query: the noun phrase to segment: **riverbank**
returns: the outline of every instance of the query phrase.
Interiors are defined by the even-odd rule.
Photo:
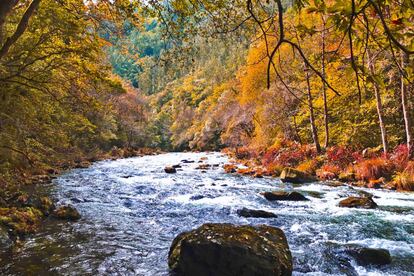
[[[301,172],[309,178],[321,181],[326,181],[347,183],[353,186],[365,188],[394,190],[403,191],[414,191],[414,161],[409,159],[407,149],[404,144],[397,147],[387,155],[382,154],[380,148],[370,148],[359,151],[344,147],[338,146],[331,147],[322,153],[317,153],[312,145],[303,145],[290,141],[283,140],[275,143],[272,147],[265,149],[251,147],[231,148],[223,151],[231,157],[232,163],[227,165],[225,169],[228,172],[257,177],[270,176],[279,177],[283,170],[287,168],[291,168]],[[236,164],[242,164],[242,167],[237,166]]]
[[[161,154],[160,150],[146,148],[138,149],[125,149],[115,148],[107,153],[101,153],[96,155],[69,160],[59,163],[52,167],[45,169],[40,166],[36,166],[24,171],[19,171],[5,178],[0,179],[0,244],[4,250],[19,243],[37,232],[41,228],[44,221],[48,219],[64,220],[71,221],[79,219],[80,215],[76,209],[70,205],[65,205],[57,206],[56,202],[48,194],[41,191],[36,187],[40,185],[48,185],[55,179],[67,171],[74,169],[84,169],[89,167],[94,162],[108,160],[116,160],[121,158],[125,158]]]
[[[345,185],[336,187],[322,181],[302,184],[282,183],[279,178],[266,177],[260,178],[245,177],[237,174],[225,174],[221,166],[230,162],[228,157],[220,153],[172,153],[98,162],[89,168],[72,170],[58,177],[47,189],[48,194],[60,204],[72,204],[82,215],[81,219],[72,223],[61,221],[45,223],[38,232],[21,244],[17,253],[13,252],[0,256],[0,275],[24,275],[34,271],[39,275],[59,274],[96,275],[169,275],[168,254],[172,242],[178,234],[194,229],[206,223],[225,223],[256,226],[264,224],[282,229],[286,235],[293,258],[294,274],[365,275],[409,275],[414,272],[412,266],[414,239],[411,231],[414,212],[414,201],[410,193],[352,187]],[[357,265],[347,253],[343,260],[337,252],[351,245],[357,245],[366,248],[381,248],[389,251],[393,263],[381,267]],[[338,205],[341,201],[351,196],[360,196],[365,192],[369,192],[378,207],[371,209],[347,208]],[[301,193],[308,200],[296,201],[267,200],[265,193],[278,191]],[[256,217],[250,210],[261,210],[275,215],[264,218]],[[164,170],[166,166],[180,165],[175,174],[167,174]],[[207,165],[209,169],[196,169]]]

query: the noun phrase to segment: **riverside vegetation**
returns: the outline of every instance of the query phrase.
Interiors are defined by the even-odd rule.
[[[337,181],[364,188],[414,191],[414,143],[412,123],[414,119],[414,3],[409,0],[296,1],[284,0],[189,1],[185,0],[159,1],[6,0],[0,6],[0,236],[7,244],[11,240],[18,241],[37,231],[46,218],[79,219],[78,212],[69,205],[56,206],[48,195],[38,194],[34,185],[48,183],[62,172],[72,168],[86,168],[94,161],[152,154],[164,151],[197,151],[222,150],[234,159],[234,164],[224,164],[226,172],[255,176],[279,176],[288,182],[304,182],[320,180],[333,186],[340,185]],[[348,205],[375,206],[370,197],[349,199]],[[261,210],[244,210],[249,215]],[[170,167],[172,174],[177,168]]]

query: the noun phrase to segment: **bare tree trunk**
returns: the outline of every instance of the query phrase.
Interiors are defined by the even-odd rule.
[[[41,0],[33,0],[30,4],[26,11],[24,13],[15,31],[11,36],[7,38],[2,46],[1,45],[0,52],[0,60],[7,54],[10,48],[21,36],[24,33],[28,26],[29,20],[39,5]],[[6,16],[7,14],[3,15]],[[9,1],[12,2],[14,1]]]
[[[322,86],[324,109],[324,123],[325,133],[324,148],[326,149],[329,145],[329,116],[328,111],[327,96],[327,92],[326,85],[323,81]],[[324,16],[322,15],[323,26],[322,35],[322,54],[321,58],[322,66],[322,77],[326,79],[325,57],[325,50],[326,46],[325,42],[326,22]]]
[[[308,102],[308,103],[310,115],[310,123],[312,136],[316,149],[317,153],[321,153],[321,148],[318,135],[317,128],[315,124],[313,101],[311,91],[310,80],[309,71],[306,65],[306,63],[304,68],[306,73],[307,90]]]
[[[369,48],[368,47],[367,52],[368,65],[370,73],[373,79],[373,85],[376,101],[377,112],[379,121],[379,126],[380,126],[383,149],[383,150],[386,155],[388,151],[388,146],[387,135],[384,121],[383,116],[383,110],[381,97],[380,93],[380,89],[378,84],[373,77],[375,76],[375,70],[374,59],[370,54]]]
[[[405,78],[404,74],[405,73],[401,74],[401,99],[404,121],[405,124],[406,142],[409,153],[409,158],[412,159],[413,157],[413,138],[411,129],[410,108],[408,98],[409,93],[411,88],[410,84],[405,82],[404,79]],[[401,66],[402,70],[405,70],[409,62],[409,55],[403,52],[402,53],[401,62]]]
[[[2,0],[3,3],[0,4],[0,43],[3,42],[3,27],[6,21],[7,16],[9,15],[13,8],[17,5],[18,1],[19,0]]]

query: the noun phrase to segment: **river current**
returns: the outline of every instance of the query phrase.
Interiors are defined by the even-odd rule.
[[[47,222],[40,232],[26,241],[21,247],[0,257],[0,275],[168,275],[167,256],[170,245],[174,237],[181,232],[195,228],[206,222],[224,222],[238,224],[266,224],[281,228],[286,234],[294,260],[294,275],[414,275],[414,194],[379,190],[366,190],[374,195],[374,201],[380,206],[376,209],[368,210],[341,208],[336,206],[341,198],[359,193],[363,190],[346,186],[336,187],[315,183],[300,185],[285,184],[276,178],[256,178],[225,174],[221,166],[228,162],[228,158],[220,153],[169,153],[160,155],[140,157],[94,163],[90,168],[71,170],[55,180],[45,191],[60,202],[74,205],[82,215],[82,219],[76,222]],[[361,267],[351,260],[343,260],[335,253],[347,243],[389,250],[393,260],[392,264],[381,267]],[[274,190],[294,190],[300,192],[311,200],[304,202],[269,202],[259,193]],[[274,212],[278,218],[241,218],[235,212],[243,207]],[[208,157],[204,162],[215,166],[205,171],[195,169],[201,157]],[[182,167],[176,174],[166,174],[163,167],[181,163]],[[191,160],[195,163],[182,164],[182,160]]]

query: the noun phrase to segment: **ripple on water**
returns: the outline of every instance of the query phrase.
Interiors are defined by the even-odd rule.
[[[295,275],[414,275],[414,225],[414,194],[374,190],[370,190],[379,206],[377,210],[360,210],[337,207],[340,198],[365,189],[353,189],[346,186],[332,187],[315,183],[304,185],[293,185],[281,183],[279,179],[267,178],[259,179],[224,174],[222,169],[216,167],[204,173],[196,169],[200,157],[208,157],[208,164],[225,164],[228,158],[218,153],[170,153],[162,155],[98,162],[88,169],[77,169],[63,175],[56,180],[51,192],[59,201],[74,204],[83,216],[81,221],[74,223],[47,223],[42,231],[26,243],[20,251],[0,258],[0,275],[17,275],[35,272],[39,275],[61,274],[78,275],[168,275],[167,256],[171,241],[180,232],[189,230],[207,222],[227,222],[241,224],[267,224],[282,228],[286,233],[294,259]],[[337,253],[343,246],[350,243],[364,246],[385,248],[391,252],[393,263],[380,269],[373,267],[366,268],[357,266],[353,261]],[[298,190],[311,200],[304,202],[269,202],[259,194],[265,190]],[[278,214],[277,218],[267,219],[238,217],[236,210],[243,207],[266,210]],[[185,159],[196,163],[184,164],[177,174],[164,174],[165,165],[176,165]]]

